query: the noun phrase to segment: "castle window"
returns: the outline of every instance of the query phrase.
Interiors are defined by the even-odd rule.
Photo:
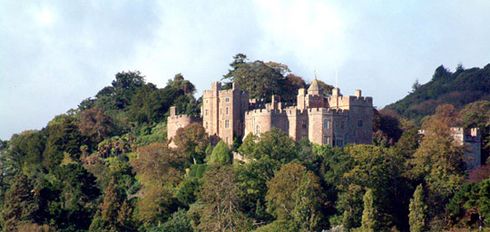
[[[363,127],[363,121],[362,120],[358,120],[358,127]]]
[[[205,110],[205,114],[207,117],[208,113],[208,109]]]
[[[208,122],[205,123],[205,127],[207,130],[208,126]]]
[[[330,120],[328,119],[324,119],[324,123],[323,126],[325,129],[329,129],[330,127]]]
[[[302,121],[302,128],[307,128],[306,123],[305,121]]]
[[[323,143],[329,145],[330,143],[330,137],[328,136],[324,136],[324,140]]]
[[[344,125],[345,127],[344,122],[345,121],[341,121],[340,127],[342,128],[340,129],[344,129]]]
[[[225,102],[229,102],[229,98],[225,98]]]
[[[340,147],[344,146],[343,145],[343,140],[341,139],[337,139],[336,141],[336,145]]]
[[[256,125],[255,130],[255,135],[261,134],[260,133],[260,126],[258,125]]]
[[[226,107],[226,113],[228,116],[229,112],[228,107]]]
[[[229,120],[225,120],[225,128],[229,128]]]

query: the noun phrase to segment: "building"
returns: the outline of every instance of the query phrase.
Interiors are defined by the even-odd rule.
[[[372,140],[373,106],[371,97],[365,97],[361,95],[361,90],[356,90],[355,96],[343,96],[338,88],[334,88],[331,95],[325,96],[316,79],[315,79],[306,91],[304,88],[298,90],[296,105],[287,106],[280,101],[280,96],[272,96],[271,103],[263,103],[254,99],[249,99],[248,94],[235,85],[230,89],[222,90],[219,82],[212,83],[211,90],[204,91],[201,113],[203,126],[209,135],[216,135],[229,145],[237,138],[242,139],[249,134],[259,135],[274,128],[278,128],[289,134],[290,137],[297,141],[306,138],[316,144],[325,144],[333,146],[343,146],[350,143],[365,144],[370,144]],[[191,119],[185,115],[181,117],[171,113],[168,122],[168,138],[170,139],[174,136],[177,129],[186,125],[198,119]]]
[[[464,147],[464,160],[466,164],[466,168],[469,170],[479,167],[482,163],[481,146],[482,140],[479,128],[470,128],[454,127],[450,127],[451,134],[456,144]],[[420,130],[418,134],[425,134],[425,130]]]

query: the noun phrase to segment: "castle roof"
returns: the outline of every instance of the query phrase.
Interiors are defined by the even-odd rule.
[[[319,81],[315,78],[311,83],[308,89],[308,92],[311,93],[318,93],[320,92],[320,88],[318,82]]]

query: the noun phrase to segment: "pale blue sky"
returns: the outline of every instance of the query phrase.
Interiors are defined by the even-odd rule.
[[[94,0],[74,1],[34,1],[0,0],[0,139],[8,139],[13,134],[28,129],[41,129],[53,117],[77,106],[80,101],[95,94],[103,87],[109,85],[117,72],[124,70],[140,70],[148,80],[162,87],[175,73],[181,73],[195,84],[199,91],[208,88],[211,81],[219,80],[227,70],[234,54],[243,52],[252,60],[276,61],[287,64],[294,73],[310,81],[316,68],[319,79],[332,84],[336,83],[335,70],[338,70],[338,84],[344,94],[352,94],[355,88],[361,88],[364,94],[373,96],[375,106],[382,107],[405,96],[416,79],[423,83],[429,80],[435,68],[441,64],[453,69],[461,62],[465,67],[483,66],[490,62],[490,1],[269,1],[131,1],[127,0],[103,1]]]

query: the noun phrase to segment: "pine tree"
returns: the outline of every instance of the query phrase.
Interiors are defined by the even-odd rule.
[[[413,197],[410,201],[409,210],[410,211],[409,215],[409,219],[410,231],[413,232],[420,232],[425,231],[425,227],[426,213],[427,207],[424,202],[424,198],[423,187],[420,185],[418,185],[414,193]]]
[[[366,232],[371,232],[378,231],[377,218],[377,211],[374,205],[374,195],[372,190],[368,189],[365,194],[363,198],[364,203],[364,207],[362,216],[362,220],[361,231]]]

